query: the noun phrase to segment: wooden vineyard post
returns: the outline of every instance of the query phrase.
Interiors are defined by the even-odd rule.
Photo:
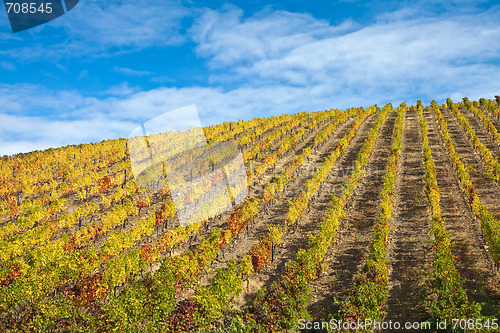
[[[280,227],[276,225],[270,225],[269,228],[269,232],[271,243],[271,262],[274,262],[275,250],[275,245],[280,243],[283,233]]]
[[[126,186],[127,178],[127,169],[124,169],[124,180],[121,187],[122,187],[123,190],[124,186]]]

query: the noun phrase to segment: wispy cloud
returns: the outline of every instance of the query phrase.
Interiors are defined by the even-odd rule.
[[[139,77],[148,76],[152,75],[151,74],[151,72],[147,71],[141,71],[123,67],[114,67],[113,70],[114,72],[121,73],[127,75]]]
[[[310,109],[313,104],[322,110],[324,105],[331,105],[333,102],[321,94],[312,93],[300,88],[283,87],[278,85],[258,88],[239,88],[229,91],[224,91],[219,88],[191,87],[185,88],[162,88],[131,93],[134,89],[125,84],[123,86],[130,94],[103,98],[87,97],[68,91],[61,91],[56,94],[48,92],[42,87],[21,87],[14,85],[7,89],[11,92],[12,100],[0,100],[0,104],[11,110],[17,107],[17,112],[0,113],[0,121],[3,125],[0,129],[0,155],[61,146],[121,137],[126,137],[137,125],[163,113],[191,104],[196,104],[203,125],[215,124],[225,120],[249,119],[257,116],[269,116],[286,112],[292,113]],[[65,112],[66,117],[55,117],[51,118],[32,113],[35,105],[22,103],[16,104],[16,100],[28,99],[27,93],[32,93],[29,98],[38,101],[36,108],[44,110],[51,109],[54,113]],[[38,98],[37,92],[44,94],[44,98]],[[4,96],[0,91],[0,96]]]
[[[64,119],[73,117],[70,110],[79,109],[94,104],[97,98],[93,97],[85,97],[76,91],[66,90],[52,90],[41,85],[29,84],[17,84],[13,85],[5,84],[0,84],[0,114],[4,114],[20,116],[41,116],[53,119]]]
[[[43,117],[31,117],[15,116],[0,114],[0,121],[2,124],[0,131],[0,154],[4,154],[9,155],[17,153],[63,146],[68,144],[72,144],[94,142],[100,138],[111,137],[117,137],[133,125],[111,119],[92,118],[84,120],[70,120],[66,121],[58,120],[50,120]]]
[[[338,26],[331,26],[308,15],[291,13],[275,12],[244,19],[240,10],[234,8],[224,12],[209,12],[193,29],[194,38],[199,42],[197,52],[208,59],[214,68],[220,69],[212,74],[212,82],[250,82],[255,85],[263,85],[278,82],[285,86],[300,86],[305,88],[321,90],[339,100],[350,100],[361,95],[370,95],[373,101],[401,99],[419,95],[423,98],[461,92],[468,95],[478,93],[488,94],[499,88],[500,80],[500,44],[492,42],[500,39],[500,19],[497,14],[500,7],[495,7],[485,11],[454,15],[447,12],[438,17],[419,16],[414,8],[405,8],[396,20],[388,21],[382,18],[372,25],[360,26],[348,22]]]
[[[4,26],[0,35],[0,54],[28,62],[44,59],[54,61],[63,58],[101,57],[140,50],[153,46],[177,45],[185,41],[185,36],[180,31],[182,27],[181,20],[191,14],[188,9],[176,1],[170,0],[158,2],[152,2],[143,0],[122,2],[117,0],[107,1],[88,0],[77,6],[70,12],[53,21],[29,30],[20,34],[14,35]]]
[[[128,82],[122,82],[122,83],[115,85],[104,91],[102,93],[103,96],[116,96],[120,97],[125,96],[129,96],[141,90],[137,87],[131,87]]]
[[[282,11],[263,11],[251,17],[243,19],[243,10],[233,7],[226,7],[225,11],[209,11],[197,21],[191,30],[193,38],[198,44],[196,51],[202,56],[209,58],[209,62],[213,68],[231,66],[236,63],[253,63],[267,59],[278,58],[302,45],[307,45],[315,41],[328,37],[340,35],[355,28],[356,24],[351,21],[346,21],[342,25],[334,27],[326,21],[316,19],[309,14],[293,13]]]
[[[0,61],[0,69],[11,71],[13,71],[17,68],[16,67],[13,63],[10,62]]]

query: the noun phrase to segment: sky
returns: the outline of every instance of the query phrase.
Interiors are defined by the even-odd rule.
[[[395,106],[404,101],[414,105],[419,98],[425,103],[435,100],[441,103],[448,97],[458,101],[466,96],[473,100],[500,95],[500,7],[499,1],[461,0],[445,2],[429,0],[391,1],[320,0],[310,1],[287,0],[281,1],[202,1],[83,0],[70,12],[43,25],[13,34],[6,13],[0,6],[0,156],[54,147],[126,137],[134,128],[167,111],[195,104],[203,125],[289,113],[386,104],[391,101]]]

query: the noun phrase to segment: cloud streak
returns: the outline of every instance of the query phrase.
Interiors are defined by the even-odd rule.
[[[110,139],[127,136],[137,125],[163,113],[191,104],[196,104],[203,125],[211,125],[222,121],[253,118],[257,114],[261,116],[269,116],[284,113],[292,113],[302,111],[311,106],[310,99],[314,100],[315,106],[331,105],[332,101],[319,94],[314,95],[300,88],[283,87],[279,86],[255,88],[240,88],[225,92],[219,88],[194,87],[182,88],[162,88],[137,92],[129,91],[130,95],[110,97],[99,99],[86,97],[74,92],[60,92],[39,100],[38,109],[53,109],[54,113],[64,112],[67,116],[63,119],[58,117],[52,118],[32,114],[30,105],[16,103],[16,100],[26,98],[20,91],[27,93],[35,91],[42,91],[44,87],[21,90],[14,85],[9,88],[12,98],[8,101],[0,101],[8,109],[18,108],[17,112],[0,114],[0,121],[3,125],[0,129],[0,155],[31,151],[31,150]],[[301,99],[305,102],[298,103],[297,99]]]
[[[286,85],[312,87],[331,86],[333,94],[349,95],[357,90],[370,90],[379,85],[392,97],[394,93],[416,89],[428,93],[439,93],[438,86],[450,85],[450,91],[455,86],[463,88],[466,77],[476,77],[475,71],[485,72],[492,71],[490,78],[498,73],[497,67],[500,62],[500,44],[492,42],[500,38],[500,20],[497,15],[499,6],[483,12],[466,15],[459,15],[447,18],[437,17],[410,19],[405,18],[389,22],[382,21],[373,25],[362,27],[346,23],[339,26],[331,26],[304,14],[274,12],[267,16],[243,19],[240,11],[236,9],[223,13],[210,12],[193,31],[195,40],[199,42],[196,52],[205,57],[214,68],[224,69],[223,74],[215,73],[212,78],[214,82],[228,80],[228,70],[235,80],[251,80],[260,84],[279,81]],[[494,79],[489,86],[498,86],[498,79]]]
[[[185,41],[185,35],[180,32],[181,20],[192,15],[188,9],[176,1],[170,0],[155,2],[142,0],[136,1],[106,1],[88,0],[56,20],[29,30],[23,34],[13,35],[6,25],[0,27],[4,32],[0,32],[0,55],[18,59],[27,62],[43,60],[54,61],[69,57],[74,59],[90,57],[108,57],[112,55],[134,52],[153,46],[166,46],[179,45]]]
[[[148,76],[152,75],[151,74],[151,72],[147,71],[140,71],[128,68],[122,67],[114,67],[113,70],[115,72],[127,75],[139,77]]]

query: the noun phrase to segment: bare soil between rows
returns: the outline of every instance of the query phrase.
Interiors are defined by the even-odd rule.
[[[367,257],[373,233],[373,225],[378,217],[380,201],[380,195],[392,141],[396,112],[391,112],[382,126],[366,168],[365,173],[354,192],[346,208],[346,217],[343,218],[337,234],[336,241],[328,250],[324,261],[328,266],[327,270],[316,280],[311,283],[312,301],[309,308],[310,313],[315,320],[323,319],[327,320],[329,315],[336,313],[338,304],[335,300],[341,301],[346,296],[355,275],[360,269]],[[339,165],[341,169],[350,171],[359,151],[363,145],[368,133],[359,136],[350,146],[352,148]],[[349,173],[345,173],[342,177],[336,180],[341,183],[347,179]]]
[[[420,128],[417,110],[408,110],[405,115],[402,139],[402,147],[399,158],[397,175],[393,197],[393,216],[390,220],[390,226],[389,241],[387,250],[389,267],[389,296],[387,304],[387,319],[400,322],[413,322],[426,320],[425,315],[424,301],[426,297],[425,283],[429,273],[432,269],[432,254],[429,248],[433,238],[430,234],[431,210],[425,191],[425,169]]]
[[[498,270],[492,259],[481,231],[480,222],[473,214],[469,203],[460,187],[456,172],[454,169],[441,134],[437,120],[431,110],[426,107],[424,115],[429,125],[429,142],[436,167],[437,179],[441,194],[441,201],[442,215],[445,220],[445,227],[449,231],[451,240],[453,244],[452,249],[453,254],[458,257],[456,265],[462,277],[466,278],[465,287],[468,292],[469,299],[478,302],[485,302],[484,314],[494,314],[498,317],[500,306],[500,280]],[[469,156],[468,160],[472,161],[472,152],[463,149],[457,150],[461,157],[465,154]],[[454,139],[457,135],[451,134]],[[483,200],[484,194],[479,197]],[[452,127],[448,130],[452,133]]]

